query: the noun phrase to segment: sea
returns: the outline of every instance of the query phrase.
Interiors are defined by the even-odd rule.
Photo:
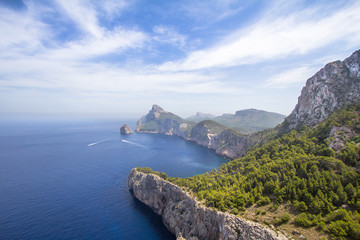
[[[176,239],[162,223],[161,218],[133,196],[127,187],[128,175],[132,168],[140,166],[163,172],[175,177],[189,177],[209,171],[226,162],[224,158],[217,156],[214,152],[174,136],[135,133],[128,135],[120,135],[119,127],[125,122],[134,130],[136,122],[132,120],[37,120],[16,119],[8,120],[1,119],[0,124],[0,239],[106,239]]]

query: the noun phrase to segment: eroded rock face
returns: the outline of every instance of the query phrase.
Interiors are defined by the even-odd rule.
[[[204,207],[179,187],[152,174],[147,174],[140,172],[135,169],[132,169],[128,179],[128,187],[132,190],[135,197],[144,203],[161,216],[166,227],[179,238],[183,237],[187,239],[208,239],[212,240],[219,239],[250,239],[259,240],[264,239],[268,240],[283,239],[287,239],[285,236],[257,223],[245,220],[230,214],[220,212]]]
[[[120,127],[120,133],[123,134],[131,134],[132,132],[132,130],[128,125],[124,124]]]
[[[348,58],[343,61],[337,61],[329,63],[312,77],[306,81],[306,85],[302,90],[300,97],[298,99],[298,103],[292,113],[286,118],[285,123],[289,130],[297,128],[303,125],[313,126],[327,119],[331,113],[347,104],[354,103],[360,101],[360,50],[355,52]]]

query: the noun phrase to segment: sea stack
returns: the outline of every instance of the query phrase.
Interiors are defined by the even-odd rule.
[[[128,125],[124,124],[120,127],[120,134],[131,134],[132,132],[132,130]]]

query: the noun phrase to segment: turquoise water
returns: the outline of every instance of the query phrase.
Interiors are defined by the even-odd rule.
[[[0,239],[175,239],[162,224],[161,218],[132,196],[127,187],[127,177],[132,167],[143,166],[150,167],[158,171],[164,171],[170,176],[188,177],[208,171],[221,165],[225,160],[206,149],[185,141],[177,137],[151,134],[133,134],[125,136],[119,134],[119,127],[126,122],[134,129],[135,121],[10,121],[1,120],[0,128]]]

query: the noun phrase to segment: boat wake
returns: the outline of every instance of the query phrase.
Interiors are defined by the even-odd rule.
[[[104,139],[93,143],[88,144],[87,146],[90,147],[99,143],[107,141],[112,139],[114,138],[106,138],[108,139]]]
[[[148,149],[148,147],[134,142],[126,140],[121,140],[122,142],[134,145],[145,149]]]

